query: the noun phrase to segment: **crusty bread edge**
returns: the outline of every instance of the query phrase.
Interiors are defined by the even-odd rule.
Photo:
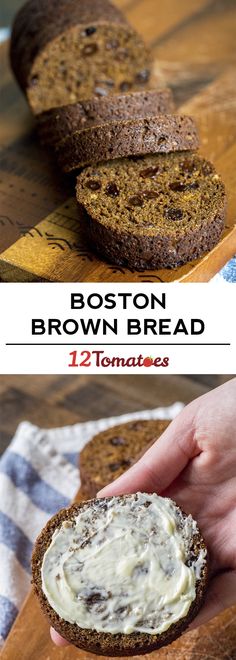
[[[84,508],[97,501],[93,499],[69,507],[60,511],[49,520],[37,539],[32,557],[32,579],[34,590],[39,600],[41,608],[55,630],[72,644],[81,649],[99,655],[109,655],[113,657],[121,656],[143,655],[163,647],[171,643],[185,632],[200,610],[204,601],[208,582],[208,559],[203,569],[201,579],[196,584],[196,599],[192,604],[186,617],[170,627],[167,631],[159,635],[148,635],[140,633],[134,633],[127,635],[104,633],[82,629],[75,624],[71,624],[62,619],[53,609],[48,602],[42,590],[41,567],[44,555],[51,542],[52,535],[64,520],[70,520],[77,515]],[[200,548],[207,549],[201,534],[198,530],[193,539],[193,551]],[[106,503],[108,498],[103,498],[99,501]]]

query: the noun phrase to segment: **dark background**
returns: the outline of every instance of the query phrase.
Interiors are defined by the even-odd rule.
[[[232,378],[232,376],[187,376],[157,375],[71,376],[0,376],[0,454],[4,451],[14,434],[18,424],[22,421],[27,420],[44,428],[57,427],[100,418],[171,404],[177,401],[187,403],[215,387]]]
[[[24,3],[24,0],[0,0],[0,27],[9,27],[12,21],[15,14],[18,10]]]

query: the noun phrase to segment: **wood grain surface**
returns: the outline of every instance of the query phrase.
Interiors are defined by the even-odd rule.
[[[169,405],[177,400],[187,403],[230,378],[226,376],[167,376],[163,377],[155,376],[102,376],[81,376],[77,378],[69,376],[6,376],[0,378],[0,448],[8,444],[19,422],[26,419],[34,423],[48,427],[74,423],[108,415],[115,415],[160,405]],[[70,647],[58,649],[50,641],[48,624],[39,607],[37,599],[31,590],[1,653],[2,660],[83,660],[91,660],[96,656]],[[157,660],[236,660],[236,608],[232,608],[216,619],[208,625],[186,635],[180,640],[165,649],[144,657]],[[77,494],[79,499],[83,494]]]
[[[97,257],[88,244],[84,234],[74,199],[74,181],[59,174],[55,163],[38,144],[34,124],[24,99],[17,88],[9,68],[6,43],[0,46],[1,67],[0,86],[1,105],[0,112],[0,278],[4,281],[128,281],[159,282],[184,281],[207,282],[236,251],[236,206],[235,183],[236,153],[236,82],[235,61],[236,5],[235,0],[169,0],[160,3],[155,0],[116,0],[116,4],[123,9],[132,23],[139,31],[151,47],[157,73],[162,81],[172,87],[178,109],[193,115],[198,122],[202,143],[201,152],[213,161],[225,180],[229,199],[227,225],[221,241],[212,252],[200,259],[174,270],[147,271],[142,273],[123,268],[116,268]],[[5,21],[22,2],[12,1],[3,3]]]
[[[169,405],[178,400],[186,403],[231,378],[230,376],[175,376],[171,375],[159,376],[125,376],[121,375],[107,376],[57,376],[53,375],[40,376],[19,375],[21,376],[0,376],[0,454],[5,450],[12,438],[19,423],[25,420],[44,428],[58,427],[91,420],[109,416],[114,416],[145,409]]]

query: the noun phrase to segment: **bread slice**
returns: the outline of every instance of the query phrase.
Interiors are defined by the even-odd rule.
[[[199,139],[196,125],[191,117],[166,114],[161,114],[154,117],[112,121],[76,132],[60,142],[57,148],[57,154],[60,167],[67,173],[98,162],[134,155],[144,155],[152,153],[166,153],[173,151],[196,149],[199,145]]]
[[[223,230],[226,211],[226,197],[224,185],[211,163],[190,152],[153,155],[140,158],[120,159],[85,169],[77,178],[77,198],[82,211],[84,207],[89,240],[93,245],[109,262],[139,270],[161,268],[173,268],[197,258],[214,247],[219,240]]]
[[[170,422],[167,420],[134,420],[127,423],[118,425],[101,432],[92,439],[85,447],[81,453],[79,461],[81,484],[81,488],[84,495],[88,497],[95,497],[99,490],[117,478],[127,470],[154,441],[158,439],[168,426]]]
[[[139,118],[145,116],[155,116],[158,114],[173,112],[174,108],[173,97],[170,89],[154,89],[147,91],[139,91],[127,94],[91,98],[87,100],[53,109],[38,115],[38,128],[41,142],[46,145],[54,146],[66,137],[70,136],[77,131],[93,127],[94,125],[122,119]]]
[[[17,14],[13,27],[10,52],[13,71],[20,85],[26,94],[33,113],[37,115],[51,108],[89,98],[94,95],[99,97],[110,94],[125,92],[146,87],[150,74],[150,55],[142,40],[129,25],[121,12],[107,0],[29,0]]]
[[[84,650],[107,656],[128,656],[148,653],[170,643],[184,632],[201,608],[206,590],[208,569],[206,547],[196,523],[170,500],[153,495],[137,494],[87,501],[61,511],[48,522],[36,542],[32,560],[33,584],[43,610],[56,630],[71,643]]]

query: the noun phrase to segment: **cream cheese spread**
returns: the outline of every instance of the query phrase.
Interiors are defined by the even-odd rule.
[[[200,549],[196,557],[190,557],[190,550],[197,527],[191,516],[184,517],[179,508],[170,499],[139,493],[125,499],[113,497],[105,502],[101,500],[85,508],[71,521],[64,521],[54,533],[50,544],[44,556],[41,571],[43,591],[49,603],[59,616],[68,622],[77,624],[80,628],[96,630],[96,632],[129,634],[133,632],[160,634],[188,614],[190,607],[196,596],[196,583],[201,577],[202,570],[206,561],[206,550]]]

